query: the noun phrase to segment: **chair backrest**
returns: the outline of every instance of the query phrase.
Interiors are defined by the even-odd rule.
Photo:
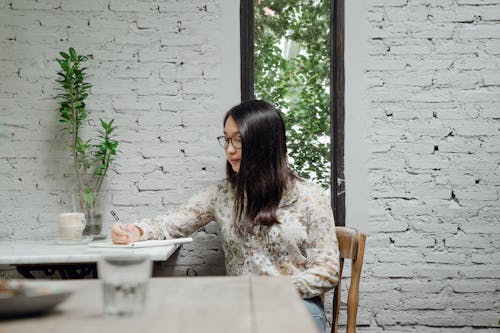
[[[340,258],[339,264],[339,278],[337,286],[334,290],[333,301],[333,305],[332,333],[338,333],[338,319],[341,300],[341,284],[344,261],[346,259],[352,259],[351,272],[351,279],[348,293],[347,308],[347,333],[355,333],[359,293],[359,286],[364,254],[366,235],[358,232],[356,229],[347,227],[336,227],[336,233],[338,241]]]

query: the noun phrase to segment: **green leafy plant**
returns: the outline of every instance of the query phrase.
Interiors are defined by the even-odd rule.
[[[113,125],[114,119],[107,122],[99,118],[101,127],[97,140],[85,140],[81,138],[81,128],[86,122],[88,114],[87,114],[85,101],[89,95],[89,91],[92,86],[87,80],[86,67],[81,66],[89,58],[79,54],[72,48],[67,52],[59,52],[61,58],[55,59],[60,66],[60,70],[57,74],[61,92],[56,97],[59,101],[59,107],[60,121],[63,125],[63,131],[67,132],[71,137],[69,145],[72,154],[77,180],[80,206],[85,213],[89,213],[94,205],[101,190],[104,178],[109,170],[116,155],[119,142],[113,138],[116,127]]]
[[[297,173],[303,177],[312,179],[326,188],[330,185],[330,99],[329,93],[330,81],[329,7],[331,1],[323,0],[263,0],[254,2],[255,22],[254,46],[255,50],[255,96],[275,103],[283,113],[287,129],[287,138],[291,165]]]

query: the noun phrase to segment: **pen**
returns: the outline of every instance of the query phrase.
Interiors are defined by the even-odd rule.
[[[119,225],[122,230],[123,231],[124,231],[129,239],[131,239],[131,237],[129,233],[123,225],[119,222],[119,218],[117,214],[112,210],[110,212],[111,214],[115,220]]]

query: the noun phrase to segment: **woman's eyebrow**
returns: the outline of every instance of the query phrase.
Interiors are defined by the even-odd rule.
[[[241,132],[237,131],[232,134],[233,135],[240,135],[240,133]],[[227,135],[228,133],[225,131],[223,131],[223,134]]]

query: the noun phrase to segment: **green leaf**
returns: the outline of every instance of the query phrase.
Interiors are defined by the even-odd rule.
[[[59,54],[65,59],[68,59],[69,57],[69,55],[68,54],[64,52],[60,52]]]
[[[70,47],[69,49],[69,53],[72,59],[73,60],[77,60],[78,58],[75,50],[73,49],[75,48]]]

